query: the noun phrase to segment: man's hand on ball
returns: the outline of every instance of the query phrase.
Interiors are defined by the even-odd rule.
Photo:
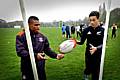
[[[57,54],[57,59],[59,60],[63,58],[64,58],[64,54],[63,53],[61,54]]]

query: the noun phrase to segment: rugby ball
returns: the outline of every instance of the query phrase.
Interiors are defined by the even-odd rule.
[[[70,52],[74,47],[75,49],[76,44],[76,40],[72,39],[71,40],[67,40],[63,42],[59,45],[59,51],[62,53],[66,53]]]

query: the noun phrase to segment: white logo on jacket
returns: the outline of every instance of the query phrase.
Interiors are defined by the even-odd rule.
[[[39,39],[39,42],[43,42],[43,38],[41,36]]]
[[[90,30],[87,34],[91,34]]]
[[[97,35],[101,35],[101,31],[99,31],[98,30]]]

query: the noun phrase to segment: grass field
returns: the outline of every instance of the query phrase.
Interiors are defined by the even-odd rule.
[[[84,58],[85,44],[82,46],[78,46],[71,52],[65,55],[65,58],[61,60],[57,60],[49,58],[46,62],[46,68],[47,80],[82,80],[84,68]],[[15,38],[16,34],[21,30],[19,29],[14,29],[10,28],[4,29],[6,28],[0,28],[0,80],[20,80],[20,65],[19,67],[20,62],[20,58],[16,55],[15,46]],[[103,75],[104,80],[120,80],[119,76],[120,70],[120,55],[119,53],[120,49],[119,44],[120,46],[120,36],[118,35],[116,39],[113,39],[109,38],[107,43],[105,63],[104,70],[104,77]],[[61,37],[61,31],[60,29],[52,28],[41,28],[41,32],[43,33],[48,37],[51,48],[55,51],[58,52],[58,47],[61,42],[65,40],[65,39]],[[111,34],[111,31],[109,31],[109,34]],[[120,31],[118,31],[118,34],[120,34]]]
[[[119,77],[120,71],[120,31],[119,28],[117,32],[117,36],[114,40],[114,37],[112,40],[111,35],[111,30],[109,30],[109,35],[107,43],[106,51],[105,62],[104,69],[104,73],[103,80],[120,80],[120,75]]]

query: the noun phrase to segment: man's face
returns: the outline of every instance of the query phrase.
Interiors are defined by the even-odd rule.
[[[98,20],[96,16],[91,16],[89,17],[90,25],[91,26],[94,28],[96,28],[99,24],[99,18]]]
[[[30,30],[34,32],[34,33],[38,33],[39,31],[40,24],[38,20],[31,20],[29,24],[29,26]]]

